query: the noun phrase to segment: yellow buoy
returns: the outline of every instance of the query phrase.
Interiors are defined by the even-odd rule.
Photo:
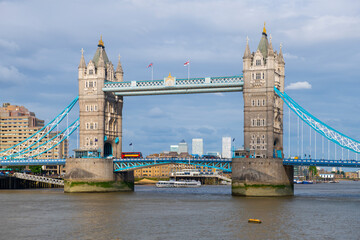
[[[257,219],[249,219],[248,222],[251,223],[261,223],[261,220]]]

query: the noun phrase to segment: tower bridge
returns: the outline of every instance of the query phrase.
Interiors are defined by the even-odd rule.
[[[64,192],[87,192],[132,191],[134,186],[133,169],[159,164],[186,163],[211,167],[232,172],[232,194],[243,196],[282,196],[293,195],[293,165],[341,166],[358,167],[360,162],[354,160],[338,161],[320,159],[284,158],[283,147],[283,102],[304,122],[317,132],[337,145],[359,154],[360,142],[348,137],[328,126],[305,110],[284,92],[285,76],[285,65],[281,45],[279,52],[275,51],[264,27],[256,52],[251,52],[248,39],[243,57],[243,73],[235,76],[178,79],[170,74],[163,79],[148,81],[123,81],[124,71],[119,57],[116,69],[109,59],[105,50],[104,42],[100,39],[93,58],[86,63],[82,50],[78,71],[79,96],[52,121],[31,137],[16,145],[0,152],[0,164],[17,165],[27,165],[66,164],[67,172],[64,183]],[[243,92],[244,106],[244,147],[250,154],[241,155],[238,151],[232,159],[220,159],[216,160],[202,159],[121,159],[122,145],[122,110],[125,97],[149,95],[211,93],[216,92]],[[77,129],[79,127],[79,147],[75,151],[75,158],[46,160],[38,159],[40,155],[66,138]],[[79,105],[79,118],[53,138],[40,145],[40,141],[60,123],[73,107],[77,101]]]
[[[293,195],[292,176],[293,170],[291,166],[284,166],[282,162],[283,138],[283,102],[274,90],[274,86],[282,92],[284,91],[285,65],[281,47],[279,53],[273,50],[272,42],[268,40],[265,26],[256,52],[251,53],[248,40],[243,58],[243,75],[224,77],[212,77],[177,79],[170,74],[162,80],[146,81],[123,81],[124,72],[119,58],[116,70],[106,54],[104,42],[100,39],[94,58],[86,64],[83,52],[78,69],[80,120],[80,148],[75,151],[75,159],[68,159],[66,165],[69,177],[65,183],[65,191],[89,191],[87,182],[104,182],[113,186],[108,189],[112,191],[119,189],[119,183],[127,185],[122,190],[130,190],[133,179],[132,172],[118,172],[114,178],[111,160],[105,158],[110,155],[120,159],[122,136],[122,110],[124,97],[129,96],[198,93],[225,92],[242,91],[244,100],[244,147],[253,152],[254,158],[243,159],[237,158],[232,159],[233,185],[233,195]],[[81,186],[78,182],[86,182]],[[93,183],[89,189],[94,189]],[[275,150],[278,154],[274,155]]]

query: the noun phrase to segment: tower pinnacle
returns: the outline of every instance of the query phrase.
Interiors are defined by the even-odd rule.
[[[86,68],[86,65],[83,53],[84,53],[83,47],[81,50],[81,55],[82,53],[80,63],[78,67],[79,68]]]
[[[266,27],[265,29],[266,22],[264,22],[263,33],[267,34],[266,33]]]
[[[118,60],[118,64],[115,72],[115,76],[117,80],[117,81],[122,82],[123,80],[123,76],[124,74],[122,66],[120,59],[120,55],[119,53]]]
[[[98,47],[103,47],[104,49],[104,43],[102,39],[102,34],[98,43]]]
[[[249,39],[247,35],[246,41],[247,39],[246,46],[246,47],[243,58],[249,58],[251,54],[250,52],[249,43]]]

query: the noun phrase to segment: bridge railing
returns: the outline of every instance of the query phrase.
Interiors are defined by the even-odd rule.
[[[22,159],[20,160],[0,160],[0,165],[3,166],[28,166],[47,165],[65,165],[66,161],[65,159]]]

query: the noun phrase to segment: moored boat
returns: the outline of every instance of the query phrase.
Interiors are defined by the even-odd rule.
[[[313,181],[309,180],[311,181],[307,181],[306,180],[302,181],[302,184],[313,184]]]

